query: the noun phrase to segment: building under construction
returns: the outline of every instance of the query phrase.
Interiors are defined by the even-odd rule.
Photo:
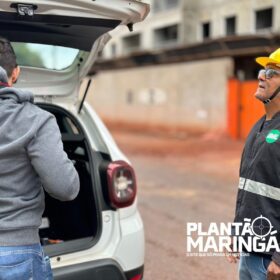
[[[280,47],[280,1],[272,0],[210,0],[152,0],[151,5],[151,12],[148,18],[143,23],[114,31],[113,38],[107,45],[100,57],[99,61],[92,70],[93,78],[93,85],[90,90],[95,92],[89,95],[95,108],[105,119],[147,126],[161,126],[172,127],[179,130],[190,127],[200,129],[225,129],[233,138],[244,138],[253,122],[263,113],[262,105],[254,99],[254,93],[257,83],[256,78],[259,67],[253,59],[257,56],[265,55]]]

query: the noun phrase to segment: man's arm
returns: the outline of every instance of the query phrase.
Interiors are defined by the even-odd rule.
[[[30,142],[27,147],[27,151],[32,165],[42,181],[43,188],[53,197],[62,201],[73,200],[77,195],[79,191],[79,186],[80,186],[78,174],[72,163],[68,158],[67,154],[64,152],[59,129],[54,116],[49,114],[45,118],[39,125],[36,135]]]

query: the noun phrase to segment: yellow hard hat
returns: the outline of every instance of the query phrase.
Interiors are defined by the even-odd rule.
[[[266,64],[274,64],[278,67],[280,67],[280,48],[277,49],[277,50],[272,53],[271,53],[269,57],[260,57],[256,58],[256,62],[262,66],[265,67],[268,65]]]

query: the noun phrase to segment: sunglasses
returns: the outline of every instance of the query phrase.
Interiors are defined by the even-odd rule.
[[[271,79],[272,77],[280,75],[280,71],[276,71],[278,70],[267,68],[269,69],[264,69],[260,70],[258,74],[258,78],[261,78],[259,77],[264,76],[266,80],[267,79]]]

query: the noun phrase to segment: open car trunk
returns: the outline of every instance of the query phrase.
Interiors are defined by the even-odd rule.
[[[23,52],[23,57],[26,57],[26,48],[34,52],[34,47],[38,45],[64,47],[66,51],[60,54],[67,60],[67,52],[71,49],[79,52],[75,60],[71,60],[72,64],[65,66],[57,66],[56,61],[59,56],[55,57],[55,48],[49,56],[42,48],[36,54],[40,59],[40,64],[38,61],[22,59],[20,66],[29,66],[39,68],[44,68],[54,70],[63,70],[64,74],[70,74],[74,75],[76,81],[67,87],[66,91],[56,85],[56,90],[52,91],[37,91],[37,95],[46,96],[72,96],[75,103],[78,94],[77,87],[83,78],[87,76],[102,49],[110,37],[108,33],[119,25],[126,25],[132,30],[133,24],[142,21],[147,15],[149,11],[148,5],[135,0],[101,0],[97,1],[75,0],[71,1],[63,0],[58,1],[50,0],[23,0],[18,3],[12,0],[2,0],[0,3],[0,36],[4,37],[15,44],[21,44],[19,50],[16,54],[18,58]],[[39,87],[44,88],[51,85],[51,80],[41,80],[30,85],[22,79],[21,86],[31,90]],[[50,66],[51,58],[55,62]],[[26,80],[30,81],[30,77]]]
[[[80,179],[80,191],[77,197],[72,201],[62,202],[45,193],[45,210],[43,216],[42,224],[39,231],[41,242],[45,247],[45,251],[51,256],[59,255],[64,253],[68,253],[91,247],[98,241],[101,229],[101,224],[100,220],[101,211],[98,206],[96,191],[96,178],[93,178],[93,168],[98,168],[98,160],[94,159],[94,166],[92,162],[93,153],[89,148],[86,138],[73,116],[59,107],[53,105],[39,104],[41,108],[51,113],[55,116],[62,135],[62,139],[65,151],[74,164]],[[103,158],[99,157],[101,163]]]
[[[56,1],[52,0],[23,0],[18,3],[12,0],[1,0],[0,5],[0,36],[5,37],[18,47],[15,55],[19,58],[21,52],[23,58],[33,58],[37,55],[41,63],[21,60],[20,64],[22,71],[17,86],[22,89],[27,89],[35,94],[35,99],[54,104],[70,104],[78,113],[83,103],[79,99],[80,88],[81,84],[88,74],[102,49],[110,37],[108,33],[119,25],[127,25],[131,31],[134,24],[143,20],[149,12],[149,5],[136,0],[100,0],[96,1],[78,0],[69,1],[65,0]],[[101,189],[99,168],[104,161],[101,152],[91,150],[86,137],[76,119],[65,110],[54,105],[40,104],[40,107],[54,114],[61,131],[65,151],[73,162],[79,174],[80,180],[80,191],[77,198],[70,202],[59,202],[46,194],[46,202],[42,225],[39,232],[42,244],[44,244],[46,253],[50,256],[56,256],[89,248],[98,241],[102,231],[101,224],[101,211],[107,207],[104,201],[103,190]],[[56,66],[59,57],[70,62],[65,66]],[[75,55],[70,60],[68,51],[74,51]],[[53,61],[53,65],[49,65],[49,61]],[[63,51],[59,47],[65,48]]]

